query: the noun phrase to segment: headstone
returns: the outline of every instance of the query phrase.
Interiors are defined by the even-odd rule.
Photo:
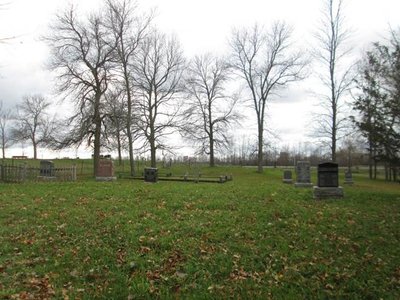
[[[338,173],[338,164],[336,163],[330,162],[326,162],[318,165],[318,171],[317,169],[318,179],[318,186],[321,187],[337,187],[339,186]]]
[[[339,175],[338,168],[338,164],[333,162],[325,162],[318,165],[318,186],[314,186],[314,191],[313,189],[315,199],[338,198],[343,198],[344,194],[343,193],[343,188],[339,186],[338,173]]]
[[[312,187],[311,178],[310,167],[310,163],[307,161],[298,161],[296,167],[296,180],[295,187]]]
[[[144,168],[144,181],[147,182],[152,182],[154,183],[158,181],[158,169],[156,168]]]
[[[345,173],[345,179],[344,184],[352,185],[354,183],[353,180],[352,174],[351,170],[347,170]]]
[[[40,177],[44,177],[53,178],[55,177],[54,164],[52,161],[46,160],[41,160],[40,163]]]
[[[111,181],[116,180],[116,177],[114,175],[114,170],[113,161],[109,159],[100,159],[96,176],[96,181]]]
[[[284,170],[283,179],[283,183],[292,184],[293,182],[292,175],[292,171],[290,170]]]

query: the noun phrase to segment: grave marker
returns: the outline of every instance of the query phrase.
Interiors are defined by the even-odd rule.
[[[290,170],[284,170],[283,179],[283,183],[292,184],[293,182],[292,175],[292,171]]]
[[[313,190],[314,198],[318,200],[320,199],[333,198],[343,198],[344,194],[343,193],[343,188],[339,186],[338,173],[339,175],[338,168],[338,164],[333,162],[325,162],[318,165],[318,186],[314,186]]]
[[[296,167],[296,180],[295,187],[312,187],[311,178],[310,167],[310,163],[307,161],[298,161]]]
[[[114,168],[112,160],[108,159],[100,159],[96,176],[96,181],[112,181],[116,180],[116,177],[114,175]]]
[[[345,173],[345,179],[344,184],[352,185],[354,183],[353,181],[352,174],[351,170],[347,170]]]
[[[153,168],[147,167],[149,168],[144,168],[144,181],[147,182],[152,182],[154,183],[158,181],[158,170],[157,168]]]
[[[41,160],[40,163],[40,177],[53,178],[55,177],[54,167],[54,163],[52,161],[46,160]]]

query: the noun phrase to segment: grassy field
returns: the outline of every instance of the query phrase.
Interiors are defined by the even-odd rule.
[[[355,185],[345,187],[345,198],[341,200],[314,201],[311,189],[296,189],[291,185],[281,184],[282,170],[269,168],[264,174],[257,174],[253,168],[216,167],[212,169],[202,168],[201,173],[214,175],[233,174],[234,180],[224,184],[172,182],[147,183],[120,178],[115,182],[96,182],[90,179],[73,182],[40,182],[20,184],[0,184],[0,299],[176,299],[222,299],[231,298],[254,299],[324,299],[328,298],[367,299],[400,299],[400,184],[369,181],[364,174],[354,174]]]

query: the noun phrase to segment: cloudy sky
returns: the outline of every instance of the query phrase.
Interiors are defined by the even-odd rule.
[[[176,35],[180,41],[188,58],[194,55],[209,52],[224,54],[229,51],[227,40],[233,27],[252,26],[255,22],[267,26],[276,20],[284,20],[294,27],[297,44],[306,50],[312,50],[315,46],[312,33],[315,32],[321,18],[321,11],[323,0],[207,0],[198,1],[180,0],[138,0],[139,6],[145,11],[156,7],[156,17],[155,21],[162,31]],[[40,36],[46,33],[48,25],[58,10],[63,10],[70,2],[75,3],[83,12],[98,8],[101,0],[70,1],[58,0],[0,0],[0,3],[6,3],[0,11],[0,38],[16,37],[0,45],[0,98],[6,107],[12,107],[21,100],[24,94],[41,93],[53,99],[52,76],[45,66],[48,54],[46,46],[40,41]],[[269,107],[267,127],[281,137],[281,144],[293,144],[309,141],[310,112],[315,110],[316,98],[312,95],[318,88],[318,81],[311,74],[309,79],[282,93],[280,99],[274,99]],[[345,11],[346,23],[353,33],[350,43],[355,55],[368,48],[369,43],[382,39],[390,25],[396,29],[399,25],[400,0],[345,0]],[[249,121],[246,136],[256,136],[256,126]],[[15,155],[21,154],[21,147],[12,150]],[[27,145],[23,154],[31,155]],[[250,110],[249,120],[253,117]]]

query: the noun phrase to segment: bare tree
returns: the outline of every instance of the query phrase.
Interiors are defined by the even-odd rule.
[[[74,127],[59,142],[59,147],[67,147],[81,144],[83,140],[87,139],[90,146],[93,141],[94,159],[94,175],[97,174],[101,145],[102,127],[105,116],[104,107],[104,95],[110,85],[113,56],[117,41],[111,38],[110,34],[103,22],[104,16],[100,13],[90,15],[86,20],[79,20],[73,7],[56,17],[56,21],[50,28],[51,34],[45,38],[52,51],[52,60],[50,66],[56,73],[58,81],[58,90],[60,94],[70,98],[75,103],[76,113],[70,118],[68,123]]]
[[[12,140],[9,123],[11,119],[11,111],[3,108],[3,102],[0,102],[0,141],[2,150],[2,154],[3,160],[5,157],[5,150],[11,145],[12,141]]]
[[[118,68],[117,68],[121,83],[124,88],[126,96],[127,112],[125,120],[126,133],[128,141],[131,176],[135,175],[134,167],[135,168],[134,160],[133,145],[134,142],[132,128],[133,125],[132,120],[133,111],[132,113],[134,98],[133,100],[132,71],[133,73],[132,65],[138,49],[139,44],[144,37],[151,21],[153,17],[152,14],[143,17],[139,17],[136,12],[137,8],[130,0],[114,1],[116,0],[107,0],[108,10],[108,25],[114,36],[117,46],[115,50]]]
[[[268,31],[256,25],[252,28],[233,31],[230,41],[232,52],[231,64],[238,74],[245,82],[254,106],[257,120],[258,134],[258,172],[262,172],[263,168],[263,154],[265,115],[268,100],[280,90],[292,82],[302,79],[305,63],[300,52],[294,52],[292,49],[291,39],[292,29],[282,22],[275,22]]]
[[[238,119],[239,115],[233,111],[238,98],[234,96],[228,96],[225,90],[225,85],[228,80],[228,65],[224,60],[213,57],[210,53],[202,56],[196,56],[192,61],[189,68],[186,82],[185,89],[189,96],[186,109],[183,114],[184,122],[182,129],[183,136],[187,139],[194,142],[198,147],[198,154],[204,154],[209,155],[209,164],[212,168],[215,164],[215,160],[214,156],[216,151],[225,147],[229,144],[229,137],[227,133],[230,124]]]
[[[345,68],[341,65],[345,60],[349,53],[349,49],[346,45],[350,36],[350,31],[346,29],[344,22],[343,9],[344,0],[325,0],[321,25],[316,34],[316,38],[319,44],[319,48],[315,53],[316,58],[325,66],[324,73],[319,74],[323,84],[327,89],[327,93],[322,95],[323,99],[319,105],[325,110],[322,114],[317,116],[317,133],[320,137],[329,139],[329,145],[332,161],[336,161],[336,153],[337,143],[346,127],[346,118],[343,113],[344,102],[343,98],[348,91],[353,81],[352,70],[352,66]]]
[[[175,100],[177,93],[180,89],[180,84],[185,61],[183,57],[183,53],[177,40],[173,38],[168,38],[165,34],[155,31],[146,37],[140,47],[140,52],[135,62],[135,68],[134,83],[138,93],[137,114],[136,121],[139,129],[142,133],[145,141],[144,148],[150,148],[151,162],[152,167],[156,167],[156,149],[168,149],[163,139],[167,135],[176,127],[175,121],[177,114],[177,109]]]
[[[43,95],[32,95],[24,97],[22,102],[16,106],[15,126],[12,130],[13,139],[17,141],[24,141],[28,140],[32,143],[34,156],[34,159],[37,159],[37,147],[47,145],[54,130],[53,122],[49,117],[47,111],[50,105]]]
[[[125,95],[123,91],[118,89],[114,89],[108,91],[105,96],[106,100],[106,109],[108,116],[105,121],[105,131],[104,129],[105,138],[108,142],[112,149],[117,148],[118,158],[119,165],[122,165],[122,151],[125,145],[127,144],[126,139],[126,121],[127,115],[126,102]]]

